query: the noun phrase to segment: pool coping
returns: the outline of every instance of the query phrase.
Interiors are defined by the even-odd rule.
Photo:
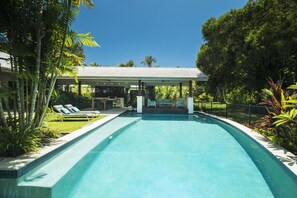
[[[107,111],[101,112],[101,115],[107,115],[107,116],[95,122],[88,125],[83,126],[82,128],[75,131],[71,133],[54,140],[48,145],[43,147],[37,151],[26,154],[16,157],[0,157],[0,179],[17,179],[31,170],[49,158],[57,153],[62,149],[73,142],[86,134],[96,128],[103,125],[113,119],[117,117],[128,110],[124,108],[117,108]]]
[[[278,145],[274,144],[271,142],[265,137],[253,130],[241,124],[231,120],[227,119],[203,112],[197,112],[197,113],[218,119],[239,129],[251,138],[262,146],[276,158],[281,162],[293,173],[297,176],[297,156]]]

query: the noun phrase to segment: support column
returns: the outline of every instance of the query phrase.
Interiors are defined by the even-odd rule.
[[[187,101],[188,113],[189,114],[193,114],[194,110],[194,108],[193,97],[188,97]]]
[[[137,113],[142,113],[143,101],[143,96],[137,96]]]
[[[179,83],[180,88],[179,92],[180,90],[180,98],[182,98],[182,83]]]
[[[141,95],[143,96],[142,99],[142,103],[144,107],[145,103],[145,99],[144,86],[144,82],[142,82],[141,85],[142,85],[141,88]]]
[[[92,110],[95,110],[95,101],[93,96],[92,98],[92,105],[91,103],[92,107]]]
[[[138,82],[138,89],[137,104],[137,113],[142,113],[143,101],[142,90],[141,92],[142,88],[142,84],[140,79]]]
[[[138,83],[138,96],[141,96],[141,80],[139,80]]]
[[[193,97],[192,85],[192,81],[189,81],[189,97]]]
[[[187,101],[188,112],[189,114],[193,114],[194,110],[193,96],[192,85],[192,81],[189,81],[189,95]]]
[[[81,81],[79,81],[78,84],[78,95],[81,96],[82,95],[81,92]]]

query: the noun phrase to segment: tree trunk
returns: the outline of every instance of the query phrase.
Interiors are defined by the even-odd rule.
[[[65,23],[64,32],[62,40],[62,44],[61,46],[59,60],[57,64],[57,68],[60,68],[61,66],[65,44],[66,39],[68,30],[69,20],[71,9],[71,2],[72,1],[68,0],[68,7],[66,15]],[[41,126],[42,123],[46,113],[49,103],[53,90],[54,89],[57,78],[57,74],[56,73],[50,76],[52,77],[51,82],[52,83],[50,83],[48,95],[47,94],[45,105],[44,105],[42,113],[40,117],[39,122],[37,126]]]
[[[2,103],[2,99],[0,97],[0,116],[1,122],[5,128],[9,128],[8,127],[4,114],[4,112]]]
[[[19,78],[17,77],[16,77],[16,81],[15,79],[16,85],[16,91],[17,95],[16,93],[17,111],[19,119],[19,122],[20,128],[23,128],[24,124],[24,119],[21,107],[21,90],[19,82]],[[12,60],[14,60],[14,73],[15,71],[14,75],[17,76],[19,76],[18,61],[16,61],[17,57],[16,57]],[[16,118],[16,115],[15,116]]]
[[[36,5],[37,9],[36,13],[37,17],[37,19],[35,23],[36,33],[36,54],[35,71],[36,81],[33,81],[34,86],[33,87],[31,101],[30,100],[31,105],[29,122],[30,126],[32,124],[35,110],[36,100],[38,92],[38,88],[40,75],[40,71],[41,55],[41,50],[42,32],[42,11],[43,7],[42,6],[43,2],[42,1],[35,3],[40,5]]]

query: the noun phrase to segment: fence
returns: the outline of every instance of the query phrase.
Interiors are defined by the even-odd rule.
[[[202,111],[207,112],[205,113],[213,114],[218,116],[227,118],[235,121],[241,123],[250,125],[261,119],[263,116],[267,115],[267,109],[265,106],[253,105],[234,104],[230,104],[215,102],[200,102],[195,104],[195,110]]]

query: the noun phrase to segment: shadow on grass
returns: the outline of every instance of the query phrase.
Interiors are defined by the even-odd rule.
[[[79,129],[85,126],[95,122],[107,116],[108,115],[101,115],[97,117],[89,119],[83,118],[69,118],[62,120],[64,121],[59,120],[51,121],[46,123],[48,130],[54,131],[59,133],[64,134],[70,133]]]

